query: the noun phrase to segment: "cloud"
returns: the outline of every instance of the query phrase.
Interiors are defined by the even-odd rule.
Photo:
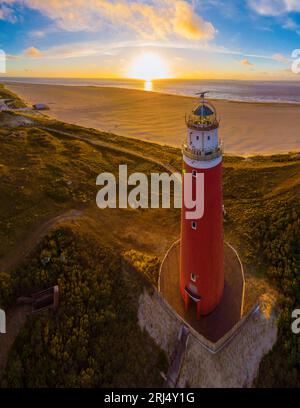
[[[214,37],[216,33],[214,26],[210,23],[205,21],[199,16],[195,14],[193,9],[190,4],[185,1],[176,1],[175,4],[175,16],[173,20],[174,31],[178,34],[185,38],[192,39],[200,39],[205,38],[210,39]]]
[[[249,7],[259,14],[266,16],[277,16],[293,12],[300,12],[300,0],[248,0]]]
[[[45,37],[46,35],[46,31],[40,30],[33,30],[35,31],[31,31],[28,33],[29,37],[40,39]]]
[[[248,6],[252,9],[257,13],[263,16],[269,16],[276,17],[279,21],[284,29],[291,30],[295,31],[300,36],[300,26],[293,19],[289,17],[289,13],[300,12],[300,0],[248,0]]]
[[[0,4],[0,20],[5,20],[13,23],[17,20],[13,10],[9,5],[10,2],[8,1],[1,2],[7,4]]]
[[[11,61],[17,60],[21,58],[19,55],[16,55],[6,54],[6,59],[9,60],[13,60]]]
[[[34,47],[30,47],[25,50],[24,51],[24,55],[25,57],[34,58],[38,58],[43,56],[42,52],[41,51]]]
[[[241,64],[245,66],[252,66],[253,65],[248,59],[244,59],[240,61]]]
[[[285,63],[287,63],[291,61],[283,55],[279,53],[277,53],[272,56],[272,57],[275,61]]]
[[[300,25],[298,24],[290,18],[285,18],[285,21],[283,23],[283,28],[290,30],[291,30],[295,31],[299,36],[300,34]]]
[[[2,0],[2,4],[13,5],[22,5],[37,11],[52,20],[59,29],[66,31],[87,31],[85,32],[105,30],[108,26],[110,31],[116,31],[124,34],[125,29],[136,34],[139,38],[150,39],[164,39],[176,37],[192,40],[210,39],[214,37],[216,31],[213,25],[209,22],[204,21],[202,17],[197,14],[193,4],[187,0],[95,0],[49,0],[45,1],[37,0]]]
[[[44,59],[60,59],[77,58],[94,57],[106,55],[114,56],[119,54],[122,49],[142,48],[143,49],[147,48],[172,49],[178,50],[183,49],[188,50],[192,50],[196,52],[204,52],[218,54],[230,55],[243,58],[242,61],[247,58],[250,65],[249,59],[260,59],[270,61],[274,61],[274,55],[254,54],[241,53],[241,51],[230,49],[210,43],[204,42],[192,42],[188,40],[179,41],[159,40],[130,40],[128,41],[102,42],[98,41],[91,41],[75,42],[46,48],[41,51],[37,50]],[[24,58],[28,53],[28,49],[17,55],[11,57],[15,58]],[[32,54],[37,54],[34,50]],[[242,65],[248,65],[246,62]]]

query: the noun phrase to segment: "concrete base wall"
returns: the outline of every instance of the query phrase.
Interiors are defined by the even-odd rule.
[[[138,320],[141,329],[146,330],[154,340],[166,353],[169,358],[171,357],[177,342],[178,335],[182,322],[175,315],[164,301],[155,290],[152,296],[145,289],[139,300]]]
[[[274,307],[275,301],[273,297],[264,296],[260,301],[260,307],[255,313],[251,313],[240,327],[235,336],[226,343],[222,349],[215,353],[207,349],[198,335],[192,331],[189,334],[186,352],[183,361],[177,382],[179,387],[187,386],[200,388],[211,387],[217,388],[238,387],[250,387],[258,373],[259,364],[263,356],[269,352],[277,340],[277,330],[276,315]],[[138,317],[140,327],[146,330],[155,341],[166,353],[170,359],[178,338],[178,334],[183,321],[155,290],[152,296],[146,291],[140,296]]]

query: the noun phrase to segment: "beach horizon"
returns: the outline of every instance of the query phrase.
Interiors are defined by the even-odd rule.
[[[20,96],[27,104],[44,103],[48,105],[50,109],[46,114],[61,121],[145,141],[176,147],[181,147],[186,132],[184,118],[186,114],[190,112],[198,98],[193,97],[117,87],[99,86],[80,86],[37,84],[18,82],[2,81],[6,88]],[[300,107],[297,103],[236,101],[211,98],[218,112],[222,125],[221,137],[223,141],[225,153],[247,157],[258,155],[285,154],[300,151],[300,125],[297,120],[300,113]]]

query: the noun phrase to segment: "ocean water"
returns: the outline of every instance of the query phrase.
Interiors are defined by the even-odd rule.
[[[0,82],[16,82],[40,84],[47,84],[71,86],[87,86],[112,87],[143,90],[169,94],[188,96],[195,96],[196,92],[208,91],[211,99],[224,99],[232,101],[290,103],[300,103],[300,78],[296,81],[250,81],[216,80],[177,80],[173,79],[163,80],[146,81],[125,79],[121,80],[95,79],[45,78],[19,78],[8,77],[4,78],[0,78]]]

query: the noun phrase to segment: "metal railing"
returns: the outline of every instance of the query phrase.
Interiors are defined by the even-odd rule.
[[[219,121],[216,119],[212,121],[210,120],[201,119],[192,115],[187,118],[186,119],[186,123],[188,127],[192,129],[199,130],[208,131],[213,130],[219,127]]]
[[[222,156],[223,152],[223,148],[221,143],[217,148],[216,148],[209,150],[192,149],[187,146],[187,144],[183,144],[182,149],[183,154],[192,160],[203,161],[210,161]]]

